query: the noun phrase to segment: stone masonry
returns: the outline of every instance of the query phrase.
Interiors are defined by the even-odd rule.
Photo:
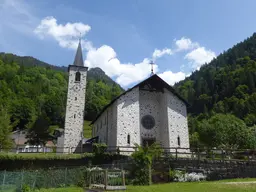
[[[165,88],[161,91],[148,91],[143,88],[141,89],[135,86],[135,87],[123,94],[110,105],[106,109],[93,123],[93,136],[99,136],[99,140],[101,143],[105,143],[109,146],[121,146],[122,151],[130,151],[132,146],[136,143],[140,145],[143,145],[143,140],[152,139],[159,143],[166,148],[189,148],[189,138],[187,118],[187,111],[186,104],[179,98],[170,91]],[[142,124],[142,118],[147,115],[150,115],[154,120],[154,126],[150,129],[145,128]],[[179,149],[180,152],[185,150]]]
[[[83,137],[84,111],[85,101],[87,72],[88,68],[83,66],[83,60],[82,55],[81,44],[79,43],[75,59],[74,64],[69,66],[68,73],[69,71],[69,79],[68,86],[67,101],[65,119],[65,124],[64,135],[58,139],[58,145],[57,152],[66,153],[72,153],[82,148],[81,144]]]

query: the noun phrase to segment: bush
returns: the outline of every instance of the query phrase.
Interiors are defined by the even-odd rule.
[[[143,147],[136,144],[137,150],[132,155],[133,160],[134,162],[132,167],[131,174],[136,178],[133,180],[133,184],[136,185],[149,185],[152,183],[151,178],[151,173],[152,163],[153,159],[159,158],[162,155],[163,151],[158,144],[154,144],[148,147]]]
[[[32,191],[29,185],[25,184],[24,184],[20,187],[22,188],[17,188],[16,192],[31,192]]]
[[[94,143],[93,146],[93,153],[96,155],[100,155],[105,153],[107,148],[107,145],[103,143]]]

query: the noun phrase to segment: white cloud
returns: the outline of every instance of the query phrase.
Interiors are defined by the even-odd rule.
[[[34,31],[34,33],[38,35],[42,39],[48,36],[52,37],[58,42],[61,47],[75,49],[77,48],[77,42],[79,37],[82,36],[86,35],[91,29],[91,27],[90,26],[79,22],[77,23],[66,23],[65,25],[59,24],[57,24],[57,20],[53,17],[47,17],[43,19],[42,19],[40,24],[38,25]],[[85,48],[89,49],[93,48],[92,47],[91,43],[83,40],[82,44]]]
[[[185,59],[186,59],[191,63],[192,67],[193,70],[198,69],[203,65],[203,64],[208,63],[214,58],[216,57],[216,55],[213,51],[209,50],[205,50],[207,49],[204,47],[198,47],[198,48],[193,50],[185,55]]]
[[[173,53],[171,49],[165,48],[166,49],[158,50],[160,49],[155,49],[152,56],[153,56],[154,60],[155,59],[159,58],[165,55],[172,55]]]
[[[180,39],[175,41],[175,43],[177,47],[177,51],[180,51],[192,49],[197,47],[200,45],[196,42],[192,42],[191,39],[184,37],[183,37]]]
[[[133,63],[123,63],[119,60],[115,51],[113,48],[107,45],[103,45],[97,48],[93,46],[92,42],[86,40],[82,40],[82,45],[87,51],[85,62],[85,65],[90,68],[99,67],[109,76],[115,79],[121,86],[125,87],[143,80],[149,76],[151,72],[150,58],[144,58],[141,62]],[[56,19],[53,17],[47,17],[42,19],[39,25],[34,29],[34,33],[42,39],[50,37],[56,40],[61,47],[66,48],[77,49],[78,39],[81,35],[83,37],[92,29],[89,25],[78,22],[74,23],[58,24]],[[174,41],[177,48],[173,51],[169,48],[159,49],[155,49],[152,55],[153,61],[165,55],[171,55],[178,51],[193,50],[184,57],[192,64],[193,69],[197,68],[206,62],[209,62],[215,55],[215,53],[200,46],[197,42],[193,42],[188,38],[182,37],[181,39]],[[182,72],[173,73],[172,71],[168,70],[158,75],[171,85],[185,78],[186,74]],[[154,73],[158,73],[158,65],[154,63]]]
[[[143,80],[149,76],[150,72],[150,68],[149,59],[146,58],[141,62],[135,64],[129,63],[121,63],[117,57],[117,55],[113,48],[109,46],[105,45],[104,45],[99,48],[94,48],[88,51],[86,56],[85,65],[91,68],[94,67],[100,67],[108,76],[112,77],[116,77],[116,82],[125,87],[135,82],[137,82]],[[154,71],[158,71],[158,66],[154,64]]]
[[[185,79],[186,75],[185,73],[181,72],[174,73],[171,71],[166,71],[158,75],[162,78],[162,79],[166,81],[168,84],[173,85],[177,82],[178,82]]]

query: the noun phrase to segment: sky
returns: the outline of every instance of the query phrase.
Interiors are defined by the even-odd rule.
[[[154,72],[171,85],[183,79],[204,64],[209,62],[225,50],[242,41],[253,34],[256,28],[256,21],[255,0],[216,0],[212,1],[198,0],[189,1],[185,0],[131,0],[127,1],[113,0],[104,1],[100,0],[46,0],[42,1],[28,0],[0,0],[0,52],[13,53],[22,56],[31,56],[50,64],[61,66],[67,66],[73,62],[79,38],[81,37],[84,60],[84,65],[90,68],[99,67],[110,77],[126,89],[149,77],[151,72],[150,62],[153,61]]]

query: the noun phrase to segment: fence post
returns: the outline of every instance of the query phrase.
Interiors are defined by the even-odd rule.
[[[24,170],[23,169],[21,176],[21,184],[20,188],[22,189],[23,183],[24,174]]]
[[[2,185],[4,188],[5,183],[6,171],[5,169],[4,174]]]
[[[106,168],[105,170],[104,174],[105,173],[104,175],[105,179],[104,177],[105,184],[104,182],[105,187],[105,190],[107,190],[108,180],[108,170]]]
[[[64,179],[65,183],[65,186],[67,186],[67,182],[66,184],[67,180],[67,166],[65,169],[65,179],[64,177],[65,181]]]
[[[200,151],[198,147],[197,149],[198,161],[200,161]]]
[[[122,181],[124,187],[125,185],[125,172],[126,171],[122,170]]]
[[[224,152],[222,148],[221,151],[222,160],[224,163],[224,158],[225,160],[224,156]]]
[[[92,171],[90,171],[92,170],[88,171],[89,176],[89,180],[88,183],[89,181],[88,186],[90,190],[91,186],[92,181],[91,183],[92,177]]]
[[[175,149],[176,157],[176,162],[178,158],[178,152],[176,147]]]

